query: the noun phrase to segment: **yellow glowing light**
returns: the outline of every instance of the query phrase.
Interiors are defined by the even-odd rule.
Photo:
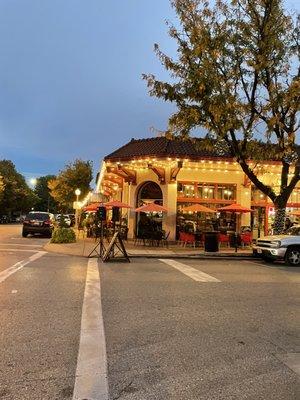
[[[37,183],[37,179],[35,178],[31,178],[30,181],[29,181],[32,186],[35,186]]]

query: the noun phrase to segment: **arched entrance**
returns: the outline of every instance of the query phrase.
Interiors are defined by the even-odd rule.
[[[152,181],[147,181],[142,184],[139,189],[137,193],[136,202],[136,207],[139,207],[143,205],[152,202],[163,206],[163,196],[162,191],[159,185]],[[138,238],[144,236],[145,232],[149,232],[151,230],[162,230],[162,213],[157,213],[150,216],[145,213],[136,213],[136,233]]]

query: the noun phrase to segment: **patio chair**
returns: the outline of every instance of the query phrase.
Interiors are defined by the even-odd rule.
[[[150,246],[159,246],[159,245],[162,241],[163,236],[163,232],[161,231],[154,231],[149,234],[149,237],[147,237],[147,241]]]
[[[251,246],[252,242],[252,234],[251,232],[247,232],[242,234],[241,235],[241,243],[243,247],[247,246]]]
[[[177,243],[179,246],[183,246],[184,245],[185,233],[181,231],[179,233],[179,238],[177,242]]]
[[[218,235],[218,239],[220,246],[223,244],[225,244],[228,248],[230,244],[229,235],[223,233],[219,233]]]
[[[182,246],[185,247],[188,245],[192,245],[195,249],[196,242],[195,237],[195,235],[191,233],[180,232],[180,237],[179,242],[182,243]]]
[[[163,231],[163,236],[161,240],[162,246],[163,248],[165,244],[168,249],[168,239],[170,234],[170,230],[167,234],[164,232]]]

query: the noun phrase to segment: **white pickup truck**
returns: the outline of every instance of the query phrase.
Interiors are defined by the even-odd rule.
[[[256,244],[253,248],[253,253],[259,256],[267,261],[283,260],[290,265],[295,266],[300,265],[300,225],[291,227],[285,234],[280,235],[268,236],[261,238],[257,239]]]

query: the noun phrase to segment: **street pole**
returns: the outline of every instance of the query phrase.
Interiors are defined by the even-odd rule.
[[[79,220],[79,208],[78,210],[79,197],[81,193],[81,191],[78,187],[75,191],[76,199],[76,204],[75,221],[75,229],[78,231],[79,222],[78,218]]]

